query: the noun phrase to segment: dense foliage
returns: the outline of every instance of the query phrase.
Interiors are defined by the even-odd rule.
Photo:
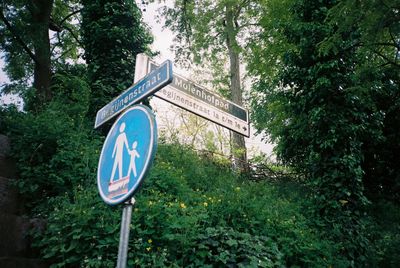
[[[29,113],[19,112],[13,107],[4,110],[1,117],[2,132],[11,137],[15,157],[20,175],[18,187],[26,200],[27,207],[34,209],[37,205],[45,206],[47,198],[59,195],[69,191],[73,185],[93,178],[98,159],[96,154],[101,148],[101,138],[89,127],[93,124],[86,117],[90,96],[90,90],[86,82],[79,77],[70,74],[56,74],[53,88],[56,93],[52,101],[47,104],[39,113]]]
[[[40,1],[11,1],[5,0],[1,2],[2,8],[0,15],[0,48],[6,63],[5,69],[12,83],[8,84],[3,90],[14,92],[21,94],[30,94],[30,98],[25,98],[26,109],[39,110],[44,102],[49,101],[52,97],[52,92],[50,88],[52,76],[56,69],[63,69],[68,60],[73,61],[77,59],[79,54],[79,35],[76,21],[79,10],[79,4],[75,0],[67,1],[52,0]],[[31,82],[33,87],[29,87]]]
[[[246,55],[251,73],[255,80],[253,91],[253,115],[257,128],[276,142],[279,160],[285,164],[275,169],[296,171],[295,177],[289,173],[272,182],[267,177],[253,182],[248,174],[239,175],[232,171],[227,160],[197,153],[190,148],[161,138],[154,165],[137,196],[132,219],[128,261],[129,267],[396,267],[400,264],[399,160],[396,154],[399,148],[399,90],[398,49],[399,26],[397,1],[330,1],[286,0],[236,1],[224,0],[213,6],[201,6],[208,11],[203,21],[212,20],[211,8],[218,8],[222,18],[211,32],[222,38],[205,41],[224,43],[224,22],[226,7],[238,6],[237,23],[254,24],[252,35],[237,39],[253,54]],[[140,12],[132,1],[101,0],[95,1],[50,1],[51,7],[36,6],[38,10],[32,10],[32,3],[4,1],[0,27],[0,47],[6,58],[6,69],[13,83],[1,88],[21,93],[25,104],[23,112],[12,106],[0,107],[0,133],[10,136],[20,179],[15,183],[24,199],[24,213],[31,217],[42,218],[46,223],[46,229],[32,231],[30,235],[39,257],[48,260],[52,267],[113,267],[116,261],[121,209],[104,205],[96,190],[96,170],[104,133],[93,130],[93,113],[133,81],[135,53],[146,51],[151,39],[141,23]],[[36,32],[30,28],[34,13],[41,8],[51,11],[51,15],[41,18],[57,33],[54,42],[43,44],[50,58],[49,95],[42,100],[35,81],[35,54],[28,54],[44,41],[33,40]],[[84,48],[85,65],[76,63],[80,49]],[[195,1],[178,1],[195,11]],[[25,37],[26,49],[16,37]],[[196,24],[204,32],[206,25]]]
[[[177,144],[160,144],[154,166],[137,196],[132,219],[128,266],[175,267],[197,267],[239,265],[246,267],[276,267],[295,266],[318,267],[348,267],[350,262],[341,252],[342,244],[323,235],[314,223],[310,209],[311,192],[304,186],[287,178],[280,182],[253,182],[244,177],[239,177],[230,170],[229,162],[198,155],[188,147]],[[11,109],[1,110],[2,125],[13,138],[12,142],[16,145],[15,158],[20,158],[19,167],[22,172],[19,186],[30,205],[34,207],[31,213],[36,217],[45,217],[47,222],[45,231],[32,230],[34,245],[44,259],[48,260],[54,267],[111,267],[115,266],[121,215],[120,207],[106,206],[99,196],[95,184],[97,161],[102,138],[85,131],[81,124],[74,125],[68,115],[49,109],[35,118]],[[397,222],[400,216],[396,208],[388,204],[382,204],[373,211],[380,220],[376,225],[370,224],[368,230],[377,245],[368,245],[371,253],[370,263],[395,267],[399,256],[396,252],[399,239]],[[29,127],[35,130],[35,134],[44,145],[38,149],[32,153],[32,149],[22,151],[22,145],[30,149],[29,140],[35,141],[35,137],[25,136],[24,131]],[[64,126],[60,132],[52,132],[52,126]],[[21,120],[25,117],[33,121]],[[60,104],[52,102],[53,107]]]
[[[295,265],[306,266],[326,266],[340,262],[335,255],[335,243],[321,239],[316,229],[309,227],[307,218],[298,202],[292,202],[304,196],[298,190],[287,196],[285,192],[279,192],[279,187],[264,183],[253,183],[245,182],[233,174],[227,164],[217,163],[210,159],[203,159],[187,148],[176,145],[160,145],[154,166],[137,197],[132,219],[129,260],[129,265],[152,267],[197,267],[237,265],[247,267],[278,267]],[[35,234],[37,244],[42,250],[44,256],[60,266],[69,265],[80,267],[112,267],[115,263],[121,213],[121,209],[108,207],[100,200],[92,180],[74,187],[73,197],[62,195],[51,200],[48,222],[49,227],[44,234]]]
[[[384,199],[396,200],[399,183],[399,173],[396,155],[398,143],[393,135],[398,129],[398,110],[399,70],[396,62],[397,44],[393,42],[398,34],[398,22],[391,21],[396,17],[396,5],[383,5],[370,1],[356,4],[352,1],[272,1],[267,7],[265,19],[261,21],[262,30],[255,43],[251,45],[253,52],[250,69],[257,78],[253,93],[253,108],[256,125],[260,131],[266,131],[271,139],[277,143],[276,151],[281,160],[306,175],[306,181],[313,191],[316,217],[321,219],[317,223],[327,228],[327,235],[334,237],[343,245],[343,253],[360,265],[365,261],[370,240],[365,228],[367,221],[364,212],[370,201],[376,201],[379,194],[385,192]],[[373,17],[369,18],[371,7],[375,10]],[[367,35],[375,30],[374,39]],[[392,14],[387,21],[383,14]]]
[[[88,78],[92,88],[90,114],[93,115],[102,107],[121,92],[133,83],[136,54],[146,51],[148,45],[152,42],[152,38],[145,27],[141,22],[141,12],[133,1],[123,1],[121,0],[109,1],[100,0],[96,1],[88,1],[83,1],[82,18],[81,30],[83,39],[84,57],[88,67]]]
[[[355,52],[359,59],[358,65],[354,67],[354,78],[357,82],[356,89],[358,100],[364,103],[366,116],[371,123],[371,127],[366,136],[362,137],[363,146],[362,153],[364,157],[362,167],[365,173],[363,179],[367,197],[373,201],[384,199],[398,202],[400,190],[400,165],[399,160],[396,156],[400,142],[398,133],[400,125],[399,94],[400,76],[399,65],[400,48],[398,39],[400,35],[400,18],[398,9],[400,1],[385,2],[373,0],[368,0],[358,4],[351,1],[342,1],[329,12],[329,23],[338,25],[334,35],[328,38],[320,45],[324,51],[335,49],[338,35],[339,37],[350,24],[357,30],[357,35],[353,42],[356,49]]]

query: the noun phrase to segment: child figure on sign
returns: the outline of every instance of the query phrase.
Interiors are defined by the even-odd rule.
[[[130,158],[130,162],[128,174],[129,177],[132,171],[133,171],[134,177],[137,177],[136,165],[135,160],[136,156],[138,159],[140,156],[136,149],[137,145],[137,141],[134,141],[132,145],[132,150],[129,150]]]

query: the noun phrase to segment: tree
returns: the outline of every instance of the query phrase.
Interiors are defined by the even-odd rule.
[[[363,169],[365,174],[363,180],[367,196],[373,201],[384,199],[398,202],[400,189],[400,164],[399,159],[396,155],[400,148],[400,139],[398,134],[400,130],[400,93],[400,78],[399,74],[400,66],[400,30],[400,17],[399,13],[400,1],[387,1],[367,0],[365,1],[340,1],[335,7],[330,10],[327,22],[336,26],[335,32],[320,44],[323,51],[335,50],[340,39],[337,37],[350,28],[357,29],[358,36],[354,44],[358,57],[364,59],[357,68],[357,78],[360,82],[358,86],[369,98],[369,112],[376,121],[374,128],[369,130],[370,134],[363,141]]]
[[[400,1],[396,0],[392,1],[373,0],[359,1],[342,0],[329,11],[327,22],[336,26],[335,33],[324,41],[322,45],[324,49],[334,49],[337,41],[336,37],[350,28],[356,29],[359,35],[357,41],[354,45],[359,49],[358,53],[363,53],[363,57],[367,54],[375,60],[386,65],[391,65],[394,67],[400,68],[399,60],[400,46],[399,40],[400,34],[399,28],[400,24],[400,16],[399,12],[400,6]],[[379,64],[376,68],[380,68]]]
[[[85,52],[84,57],[88,65],[88,75],[92,90],[92,98],[90,112],[92,116],[103,106],[118,95],[123,90],[133,83],[136,55],[145,51],[147,51],[147,47],[153,40],[141,22],[141,13],[134,2],[130,1],[116,0],[97,0],[95,1],[83,0],[82,21],[82,33]]]
[[[26,83],[33,77],[33,88],[37,91],[34,95],[35,103],[39,105],[51,99],[53,94],[50,87],[55,62],[64,60],[68,58],[76,58],[77,44],[76,28],[73,21],[78,12],[78,5],[73,1],[56,1],[52,0],[40,1],[30,0],[32,1],[2,1],[2,5],[0,31],[2,38],[0,41],[0,49],[4,52],[7,65],[6,70],[11,80],[15,82],[14,87],[9,87],[15,89],[17,84]],[[54,38],[54,42],[50,41]]]
[[[379,123],[379,112],[375,112],[371,92],[363,86],[363,81],[359,75],[359,68],[368,60],[358,53],[357,45],[360,39],[360,28],[352,27],[337,33],[336,24],[327,23],[330,13],[340,1],[324,1],[268,1],[268,8],[263,11],[262,29],[258,37],[252,45],[253,59],[250,68],[257,79],[253,92],[252,107],[257,128],[261,131],[267,131],[271,139],[277,143],[277,152],[280,159],[306,175],[308,184],[314,190],[315,214],[345,249],[349,259],[361,261],[365,253],[366,235],[362,233],[363,225],[361,213],[368,203],[363,182],[365,172],[363,166],[365,154],[364,143],[368,138],[376,136],[376,128]],[[323,46],[324,41],[335,36],[335,45],[327,49]]]
[[[243,105],[243,92],[241,83],[240,66],[240,57],[242,50],[242,44],[239,42],[244,40],[246,32],[245,29],[254,24],[253,21],[257,19],[256,13],[257,1],[250,1],[246,0],[238,1],[231,0],[211,1],[195,1],[181,0],[175,2],[175,8],[164,8],[164,14],[167,18],[166,25],[176,32],[176,52],[180,59],[184,58],[193,60],[198,63],[209,61],[220,70],[225,63],[224,58],[228,57],[229,72],[228,70],[229,81],[227,95],[232,101],[239,105]],[[232,131],[232,152],[234,153],[235,163],[239,170],[245,170],[247,158],[244,137]]]

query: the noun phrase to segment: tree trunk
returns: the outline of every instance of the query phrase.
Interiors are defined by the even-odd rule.
[[[239,48],[236,38],[237,30],[236,28],[237,24],[234,17],[234,9],[232,5],[226,5],[226,13],[225,17],[226,21],[226,39],[229,56],[230,64],[230,82],[231,98],[233,102],[239,105],[243,104],[240,76]],[[247,153],[245,145],[245,141],[243,136],[235,132],[231,131],[232,142],[231,145],[231,150],[233,154],[234,160],[234,166],[240,171],[247,171]]]
[[[32,16],[32,21],[33,41],[34,54],[36,59],[34,67],[34,76],[33,87],[37,90],[37,94],[40,103],[42,103],[50,100],[52,96],[50,88],[51,78],[51,54],[50,50],[49,27],[50,18],[53,6],[53,0],[30,0],[28,6]]]

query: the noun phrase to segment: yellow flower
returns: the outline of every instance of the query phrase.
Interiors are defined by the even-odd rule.
[[[236,187],[235,190],[236,191],[240,191],[241,188],[240,187]]]
[[[151,243],[153,242],[152,239],[148,239],[148,243],[152,244]]]
[[[153,203],[152,201],[149,201],[149,204],[150,206],[154,204]]]
[[[151,247],[147,247],[146,249],[148,252],[151,251]]]
[[[207,204],[209,203],[205,202],[202,204],[206,207],[209,205]]]
[[[187,208],[185,207],[187,206],[183,203],[180,203],[180,207],[183,209]]]

